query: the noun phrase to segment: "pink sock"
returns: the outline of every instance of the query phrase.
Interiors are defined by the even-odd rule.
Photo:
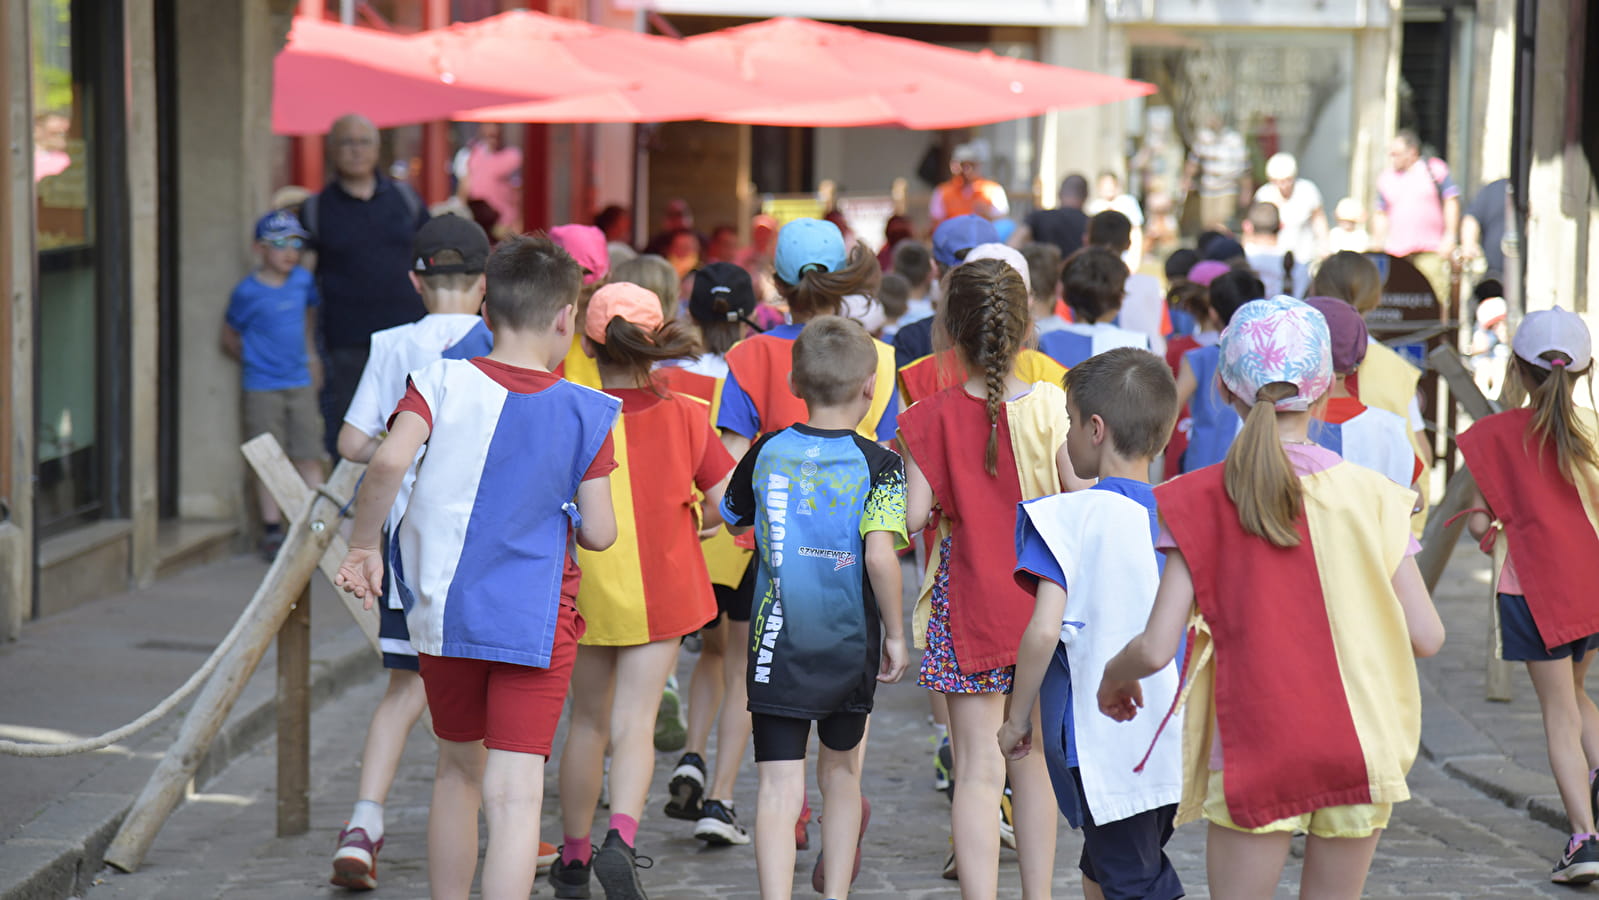
[[[623,841],[630,847],[634,847],[639,822],[633,817],[621,814],[612,814],[609,821],[609,828],[616,830]]]
[[[588,836],[574,837],[569,835],[564,837],[564,841],[561,853],[563,864],[579,863],[585,865],[589,863],[592,856],[591,840]]]

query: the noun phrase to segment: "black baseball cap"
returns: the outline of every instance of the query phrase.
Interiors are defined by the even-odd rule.
[[[702,323],[743,321],[752,327],[756,327],[749,317],[757,306],[751,277],[741,266],[726,262],[712,262],[697,270],[689,303],[689,311],[692,318]]]
[[[473,221],[453,214],[445,214],[430,218],[418,231],[413,239],[412,251],[413,261],[412,270],[419,275],[456,274],[478,274],[484,271],[490,248],[488,237],[483,229]],[[461,256],[461,262],[435,263],[434,259],[444,251],[453,251]]]

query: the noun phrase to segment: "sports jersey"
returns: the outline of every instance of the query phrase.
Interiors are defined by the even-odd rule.
[[[391,548],[390,570],[405,608],[413,645],[420,654],[471,658],[538,667],[549,667],[566,577],[572,527],[581,520],[574,496],[607,446],[620,401],[599,392],[554,379],[536,393],[515,393],[485,371],[483,364],[512,368],[489,361],[440,360],[414,373],[399,409],[421,415],[431,428],[409,505]]]
[[[864,560],[865,535],[878,530],[893,533],[897,547],[907,546],[904,467],[898,455],[854,432],[795,425],[759,438],[736,468],[723,502],[723,516],[731,526],[755,528],[758,561],[747,680],[750,712],[815,720],[837,713],[863,713],[871,711],[881,653],[879,612]]]
[[[792,368],[792,347],[804,327],[799,324],[784,324],[739,342],[725,354],[730,371],[724,383],[722,404],[716,420],[718,427],[752,439],[805,420],[808,414],[805,402],[792,393],[787,381]],[[890,441],[895,433],[899,402],[894,386],[894,350],[876,339],[872,342],[878,355],[877,378],[873,402],[856,432],[879,441]]]
[[[609,482],[619,532],[613,545],[601,553],[578,548],[578,561],[584,575],[576,603],[587,624],[582,645],[634,646],[681,636],[693,632],[716,617],[716,605],[699,540],[698,500],[726,476],[734,464],[711,425],[705,403],[696,398],[668,393],[664,397],[646,389],[606,389],[606,393],[622,401],[622,416],[612,431],[619,467]]]

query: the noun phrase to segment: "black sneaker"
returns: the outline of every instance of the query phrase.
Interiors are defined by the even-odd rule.
[[[559,856],[549,869],[548,878],[554,892],[554,896],[563,900],[587,900],[590,896],[590,883],[591,864],[578,862],[567,863]]]
[[[637,873],[638,868],[650,868],[654,861],[647,857],[638,858],[634,848],[627,845],[616,829],[610,829],[601,847],[594,855],[592,866],[608,900],[648,900]]]
[[[1594,817],[1599,818],[1599,769],[1594,769],[1590,771],[1589,781],[1590,793],[1590,812]]]
[[[1599,879],[1599,835],[1591,834],[1571,836],[1563,855],[1553,870],[1550,880],[1555,883],[1584,885]]]
[[[664,813],[667,817],[681,820],[696,821],[702,817],[702,803],[707,773],[704,759],[697,754],[692,752],[683,754],[672,774],[669,784],[670,800],[665,804]]]
[[[714,846],[743,845],[750,843],[751,838],[747,830],[739,823],[732,805],[713,799],[704,801],[701,816],[696,825],[694,837]]]

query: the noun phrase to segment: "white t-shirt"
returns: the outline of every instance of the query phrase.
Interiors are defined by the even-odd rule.
[[[1286,293],[1302,300],[1309,288],[1309,267],[1296,256],[1292,272],[1292,283],[1285,283],[1284,270],[1285,253],[1280,249],[1260,248],[1246,248],[1246,257],[1251,268],[1255,270],[1265,289],[1267,298]]]
[[[1165,302],[1159,281],[1152,276],[1143,274],[1134,274],[1129,276],[1125,284],[1123,302],[1118,321],[1120,327],[1148,336],[1150,351],[1164,357],[1166,342],[1162,327]]]
[[[1279,247],[1292,250],[1299,262],[1308,263],[1320,257],[1312,222],[1313,214],[1324,205],[1322,194],[1315,184],[1300,177],[1295,183],[1291,197],[1284,198],[1276,185],[1269,182],[1261,186],[1254,194],[1255,202],[1270,202],[1278,208],[1280,223],[1278,237]]]
[[[1106,210],[1113,210],[1121,213],[1128,218],[1132,226],[1136,228],[1143,226],[1145,221],[1141,207],[1135,198],[1128,194],[1124,193],[1108,201],[1100,197],[1094,197],[1085,203],[1083,210],[1086,215],[1092,216]]]

